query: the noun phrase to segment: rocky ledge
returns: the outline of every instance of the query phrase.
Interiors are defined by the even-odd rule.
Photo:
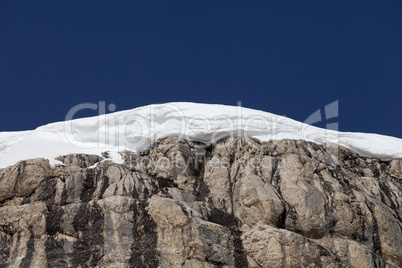
[[[361,157],[349,150],[329,145],[325,146],[299,140],[286,140],[263,142],[247,138],[226,138],[211,146],[170,137],[156,142],[147,150],[137,153],[125,151],[121,153],[125,163],[119,164],[108,161],[106,152],[103,158],[92,155],[69,155],[58,158],[65,164],[51,167],[45,159],[26,160],[0,171],[0,267],[398,267],[402,267],[402,159],[396,159],[387,162],[376,159]]]

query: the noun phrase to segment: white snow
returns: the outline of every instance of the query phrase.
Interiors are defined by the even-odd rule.
[[[255,137],[262,141],[267,141],[271,139],[302,139],[320,144],[335,143],[348,148],[363,156],[379,158],[385,160],[396,158],[402,158],[402,139],[382,135],[362,133],[340,132],[315,127],[284,117],[261,111],[234,106],[175,102],[163,104],[145,106],[134,109],[98,116],[48,124],[31,131],[9,132],[0,132],[0,169],[9,166],[21,160],[35,158],[47,158],[52,165],[59,163],[54,157],[67,154],[78,153],[95,154],[99,155],[103,152],[108,151],[112,160],[118,163],[123,162],[118,152],[125,150],[139,151],[148,148],[152,141],[173,135],[206,143],[211,143],[228,136],[242,136]]]

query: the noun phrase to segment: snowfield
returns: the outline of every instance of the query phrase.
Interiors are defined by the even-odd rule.
[[[212,143],[222,138],[230,136],[241,137],[255,137],[262,141],[267,141],[271,139],[302,139],[320,144],[335,143],[350,149],[362,156],[373,157],[388,160],[395,158],[402,158],[402,139],[382,135],[362,133],[340,132],[319,128],[284,117],[266,112],[234,106],[190,103],[181,103],[177,102],[140,107],[135,109],[117,112],[98,116],[48,124],[31,131],[9,132],[0,132],[0,169],[14,164],[21,160],[36,158],[47,158],[52,165],[61,163],[54,158],[63,155],[77,153],[95,154],[99,155],[103,152],[108,152],[112,160],[118,163],[123,162],[118,152],[125,150],[140,151],[146,149],[153,141],[173,135],[192,140],[207,143]]]

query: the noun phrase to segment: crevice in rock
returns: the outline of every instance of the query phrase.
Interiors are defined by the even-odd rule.
[[[11,230],[6,230],[10,228],[7,226],[2,226],[0,225],[0,251],[0,267],[8,267],[8,263],[10,256],[10,252],[13,233]],[[6,236],[8,235],[9,237]]]
[[[103,198],[103,195],[108,187],[109,187],[109,178],[105,175],[104,174],[101,178],[101,182],[102,184],[99,194],[99,198]]]
[[[275,177],[280,163],[282,161],[278,158],[272,158],[272,163],[271,161],[272,167],[271,176],[271,180]]]
[[[275,162],[275,172],[273,167],[272,178],[272,183],[271,183],[275,188],[277,191],[281,201],[284,209],[280,216],[279,217],[275,227],[282,229],[287,229],[287,226],[289,226],[289,221],[291,218],[291,225],[293,226],[297,219],[294,217],[296,212],[292,211],[292,207],[289,203],[285,201],[282,195],[281,186],[280,188],[281,177],[279,173],[280,172],[277,172],[279,166],[280,160],[280,159],[275,158],[274,157],[273,162]]]
[[[205,152],[201,158],[200,156],[197,162],[200,164],[199,169],[196,175],[196,181],[194,186],[196,198],[196,201],[205,201],[205,200],[208,196],[210,192],[208,187],[203,178],[204,178],[205,166],[208,161],[212,159],[212,152],[215,146],[212,144],[208,146],[204,146]]]
[[[32,232],[26,246],[26,254],[24,258],[23,258],[21,262],[20,267],[25,268],[31,267],[30,266],[32,260],[33,254],[35,250],[34,243],[35,242],[34,237]]]
[[[224,267],[224,263],[211,260],[207,258],[208,259],[205,259],[206,262],[211,264],[216,268],[220,268]]]
[[[58,241],[52,236],[48,236],[45,242],[45,250],[47,262],[47,266],[48,268],[59,267],[68,267],[68,263],[67,259],[68,257],[64,250],[64,240]]]
[[[306,142],[302,141],[302,142],[301,146],[297,146],[300,147],[301,147],[304,152],[305,153],[307,157],[312,158],[312,156],[309,150],[308,145]]]
[[[62,233],[63,231],[63,223],[64,211],[63,207],[52,207],[48,206],[48,211],[46,215],[46,233],[51,236],[55,235],[58,233]]]
[[[369,210],[372,215],[373,223],[373,233],[372,237],[373,245],[373,250],[375,254],[381,257],[382,255],[382,249],[381,240],[379,235],[377,219],[376,219],[374,211],[374,205],[372,202],[368,201],[367,204],[367,206]]]
[[[83,182],[83,188],[81,193],[80,200],[83,202],[89,202],[92,198],[92,196],[96,189],[97,179],[97,173],[95,169],[86,169],[82,171],[85,175],[85,179]]]
[[[157,249],[157,245],[158,235],[156,231],[157,225],[151,218],[148,213],[146,209],[148,205],[148,201],[138,200],[132,204],[130,208],[133,212],[133,229],[132,229],[134,241],[131,248],[132,253],[131,257],[129,261],[130,267],[145,268],[154,267],[158,267],[159,263],[159,254]]]
[[[382,193],[384,193],[390,202],[390,208],[395,212],[394,215],[398,220],[398,221],[402,223],[402,219],[400,214],[399,216],[398,206],[394,203],[392,196],[393,197],[392,193],[390,192],[388,187],[383,183],[385,182],[380,181],[379,184],[381,191],[382,189],[381,196],[381,200],[384,204],[388,204],[387,203],[384,198]],[[397,198],[396,196],[395,198]]]
[[[13,199],[17,197],[16,196],[12,196],[12,197],[7,198],[1,201],[0,202],[0,207],[6,206],[10,201],[11,203]]]
[[[78,234],[78,238],[73,245],[73,252],[71,261],[74,267],[85,265],[92,267],[96,266],[99,261],[103,256],[104,242],[103,232],[104,228],[104,215],[101,207],[96,202],[90,203],[83,203],[74,218],[72,224],[75,230]]]
[[[211,205],[211,208],[208,215],[208,221],[221,225],[225,227],[230,231],[233,238],[234,246],[235,267],[248,267],[247,255],[246,254],[242,243],[241,236],[242,234],[238,227],[240,223],[239,219],[238,219],[232,214],[230,214],[225,211],[216,208]]]

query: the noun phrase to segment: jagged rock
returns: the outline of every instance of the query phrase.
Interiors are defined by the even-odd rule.
[[[402,180],[402,159],[393,159],[390,164],[390,173],[397,177],[401,180]]]
[[[329,250],[318,244],[308,239],[303,236],[284,229],[280,229],[266,225],[258,225],[253,229],[243,234],[242,238],[246,253],[256,264],[254,267],[348,267],[350,264],[345,260],[343,261]]]
[[[30,159],[32,160],[20,161],[16,165],[0,170],[0,201],[16,196],[21,197],[26,197],[30,195],[40,184],[50,176],[51,172],[50,166],[48,161],[43,159]]]
[[[98,155],[75,154],[71,154],[71,155],[56,157],[58,158],[55,159],[60,161],[64,164],[68,166],[77,166],[83,168],[89,167],[94,165],[94,164],[99,162],[104,159],[103,158],[98,156]]]
[[[63,165],[50,166],[48,161],[43,159],[26,160],[0,170],[0,267],[402,267],[402,160],[382,161],[378,159],[365,158],[347,149],[333,145],[319,145],[301,140],[274,140],[262,143],[253,138],[226,138],[212,145],[188,141],[175,137],[158,140],[143,152],[122,151],[123,164],[116,164],[94,155],[77,154],[59,157]]]

